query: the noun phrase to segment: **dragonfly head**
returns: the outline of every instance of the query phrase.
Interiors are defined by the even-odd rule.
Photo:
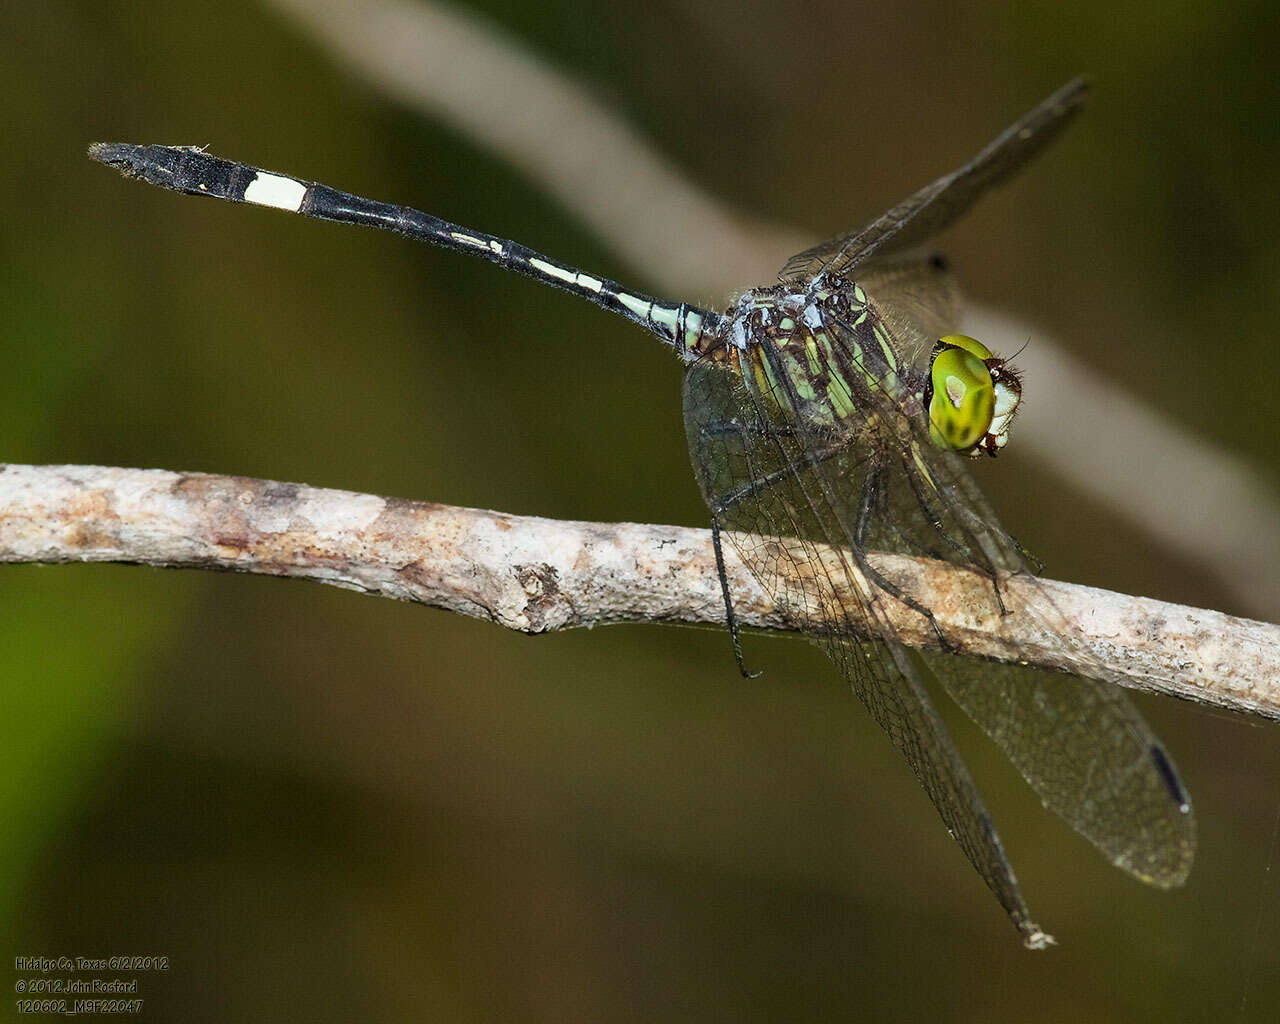
[[[1008,441],[1008,430],[1021,398],[1021,380],[1016,372],[977,340],[965,335],[946,335],[938,341],[933,352],[925,395],[925,404],[929,417],[930,437],[936,446],[976,457],[984,454],[995,456]]]

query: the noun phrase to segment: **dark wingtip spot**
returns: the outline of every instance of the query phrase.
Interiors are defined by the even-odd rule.
[[[1190,801],[1172,764],[1161,746],[1153,744],[1150,749],[1151,756],[1163,783],[1176,805],[1185,813],[1190,810]]]
[[[946,271],[950,269],[950,263],[946,256],[940,252],[933,252],[929,258],[929,265],[934,269],[940,271]]]

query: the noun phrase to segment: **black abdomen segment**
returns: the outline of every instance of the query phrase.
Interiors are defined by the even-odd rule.
[[[265,206],[324,220],[388,230],[418,241],[468,253],[580,297],[648,329],[675,348],[684,359],[690,359],[703,335],[715,335],[721,328],[721,316],[688,304],[671,304],[625,288],[613,281],[558,263],[521,244],[457,225],[410,207],[382,202],[350,194],[323,184],[296,179],[242,163],[219,158],[196,148],[97,142],[89,147],[89,156],[130,176],[173,191]]]

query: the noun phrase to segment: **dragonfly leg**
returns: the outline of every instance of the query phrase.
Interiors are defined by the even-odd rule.
[[[986,576],[990,581],[1001,617],[1009,613],[1002,596],[997,567],[985,558],[980,544],[963,545],[947,534],[943,527],[942,519],[932,501],[931,492],[936,493],[936,485],[919,475],[909,461],[904,460],[903,467],[915,497],[920,505],[926,510],[928,517],[936,532],[956,551],[962,554],[969,565]],[[1013,541],[1015,547],[1022,553],[1022,548]],[[953,507],[964,508],[958,503],[953,503]],[[983,530],[991,527],[977,524]]]
[[[762,492],[794,472],[790,467],[784,467],[745,484],[729,494],[719,498],[710,508],[713,547],[717,569],[735,661],[743,678],[754,678],[760,674],[747,670],[743,654],[739,628],[725,569],[722,540],[722,517],[738,505]],[[719,439],[730,436],[749,437],[760,432],[744,425],[730,422],[706,425],[700,431],[699,446],[704,446],[709,439]],[[834,446],[809,456],[811,465],[817,465],[843,451],[844,445]],[[774,431],[774,437],[779,433],[793,434],[789,427]]]
[[[1019,555],[1027,562],[1031,572],[1035,575],[1040,575],[1043,570],[1043,563],[1024,548],[1018,540],[1011,535],[1006,535]],[[1011,614],[1004,603],[998,576],[992,571],[992,583],[1001,616]]]
[[[1044,563],[1033,554],[1025,549],[1019,540],[1011,535],[1008,536],[1018,554],[1026,561],[1031,572],[1035,575],[1041,575],[1044,570]]]
[[[865,540],[872,514],[878,503],[883,469],[874,465],[869,471],[865,481],[854,535],[851,539],[851,552],[855,563],[862,574],[880,589],[925,618],[930,625],[942,649],[950,650],[952,646],[943,633],[934,615],[930,609],[906,593],[872,566],[865,555]]]
[[[922,482],[909,466],[904,465],[905,475],[918,505],[925,510],[929,523],[937,537],[954,553],[960,553],[968,557],[969,553],[966,548],[947,533],[943,526],[942,518],[937,507],[932,501],[926,487],[922,486]],[[942,559],[946,557],[939,549],[931,548],[928,553]]]
[[[738,623],[732,600],[724,562],[721,534],[718,515],[713,513],[711,520],[712,540],[718,578],[725,609],[727,626],[729,630],[734,657],[740,673],[746,679],[756,678],[761,673],[749,671],[745,665]]]
[[[717,504],[717,510],[722,513],[730,511],[742,502],[757,496],[775,484],[788,477],[796,475],[796,467],[786,466],[755,479],[750,480],[735,490],[720,498]],[[806,465],[802,468],[814,468],[839,455],[847,449],[847,442],[841,442],[813,452],[805,452],[803,456]]]
[[[910,535],[903,530],[896,517],[890,515],[888,505],[888,492],[882,487],[878,498],[877,516],[881,527],[887,529],[899,542],[899,550],[915,552],[919,551],[939,560],[946,560],[953,555],[940,545],[928,543],[924,538]],[[954,551],[965,552],[964,547],[942,532],[939,521],[932,520],[931,525],[938,534],[940,539]],[[928,516],[935,516],[933,510],[923,504],[919,491],[915,487],[915,481],[907,474],[917,500],[925,509]]]
[[[742,438],[767,436],[793,438],[797,436],[796,428],[783,424],[772,424],[766,427],[751,425],[730,421],[721,421],[702,425],[700,431],[702,440],[721,440],[728,437]]]

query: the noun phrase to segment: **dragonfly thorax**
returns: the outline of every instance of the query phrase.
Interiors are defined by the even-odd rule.
[[[924,370],[905,363],[887,326],[860,286],[843,278],[823,276],[802,291],[786,284],[747,290],[722,317],[720,339],[705,353],[741,373],[746,386],[765,402],[816,427],[863,432],[868,428],[908,435],[925,423],[923,396],[927,385]]]

